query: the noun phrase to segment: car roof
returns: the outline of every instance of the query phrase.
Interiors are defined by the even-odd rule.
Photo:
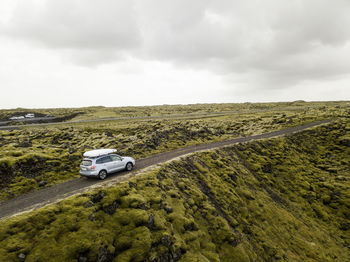
[[[95,158],[100,156],[107,155],[112,153],[116,153],[118,151],[115,149],[98,149],[94,150],[88,151],[83,154],[84,157],[91,158]]]

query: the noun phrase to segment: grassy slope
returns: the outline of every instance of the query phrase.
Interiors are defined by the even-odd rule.
[[[202,118],[193,117],[184,119],[164,119],[143,121],[118,121],[85,123],[66,126],[62,125],[53,127],[26,128],[22,130],[0,131],[0,201],[41,187],[50,185],[78,177],[78,170],[82,153],[88,149],[105,147],[118,148],[121,155],[131,155],[137,159],[163,152],[191,145],[222,140],[247,135],[263,133],[326,118],[348,115],[346,103],[329,103],[294,103],[294,107],[302,107],[301,111],[278,111],[234,114],[225,116],[214,116]],[[247,109],[284,108],[293,104],[283,103],[275,104],[237,104],[149,107],[152,114],[160,113],[199,111],[223,111],[236,108],[238,113]],[[137,113],[142,111],[144,107],[127,108],[128,110]],[[98,112],[104,107],[89,109]],[[126,111],[126,107],[113,110]],[[56,109],[60,112],[65,109]],[[304,108],[310,106],[309,110]]]
[[[70,198],[59,203],[3,222],[0,231],[0,261],[19,261],[18,256],[25,256],[27,261],[111,261],[180,261],[347,261],[350,255],[350,198],[349,141],[346,137],[350,130],[349,122],[340,121],[335,124],[324,126],[288,137],[248,143],[213,151],[198,153],[168,164],[123,184]]]

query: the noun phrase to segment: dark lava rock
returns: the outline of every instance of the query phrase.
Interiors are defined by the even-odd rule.
[[[186,224],[184,225],[184,229],[187,231],[193,231],[198,230],[197,226],[193,223],[195,222],[190,222],[192,223]]]
[[[154,134],[147,142],[147,144],[151,149],[155,149],[162,143],[162,139],[156,134]]]
[[[101,201],[105,195],[105,193],[101,191],[100,190],[97,194],[90,196],[90,198],[93,203],[97,203]]]
[[[88,208],[93,206],[94,205],[93,202],[89,201],[85,202],[83,206],[85,207],[83,208]]]
[[[130,180],[129,184],[130,188],[134,188],[137,189],[137,183],[131,182]]]
[[[262,168],[262,171],[265,173],[272,173],[272,167],[271,163],[269,163],[265,164]]]
[[[160,203],[160,208],[164,209],[166,212],[168,214],[173,212],[173,208],[169,207],[167,207],[164,203]]]
[[[233,182],[237,182],[237,178],[238,176],[236,172],[235,172],[231,174],[228,174],[228,175]]]
[[[150,229],[152,229],[154,226],[154,216],[155,215],[151,214],[148,219],[147,225],[146,226]]]
[[[145,203],[142,203],[138,204],[137,208],[140,209],[145,210],[149,210],[149,208]]]
[[[340,140],[340,143],[345,146],[350,147],[350,138],[344,138]]]
[[[174,262],[180,260],[180,259],[185,252],[186,254],[186,250],[178,249],[174,251],[172,251],[170,250],[164,253],[160,256],[158,261],[163,262]],[[156,261],[158,260],[154,260],[152,261]]]
[[[167,213],[168,214],[173,212],[173,208],[169,207],[165,207],[164,209]]]
[[[161,240],[161,244],[167,247],[170,247],[172,245],[172,241],[170,236],[166,235],[162,237]]]
[[[350,229],[350,223],[346,221],[344,221],[340,223],[339,229],[343,231],[346,231]]]
[[[240,239],[235,237],[236,238],[227,239],[227,242],[231,244],[231,245],[235,247],[242,241]]]
[[[167,253],[164,253],[160,256],[159,261],[162,262],[172,262],[174,261],[172,257],[170,252],[165,252]]]
[[[182,256],[185,252],[186,254],[186,250],[183,250],[179,248],[180,249],[178,249],[173,252],[172,253],[172,254],[174,261],[178,261]]]
[[[88,217],[89,220],[93,222],[97,219],[96,218],[94,214],[90,214]]]
[[[111,131],[107,130],[105,133],[107,137],[113,137],[113,133]]]
[[[103,247],[100,247],[98,253],[97,262],[112,262],[113,258],[113,255],[109,252],[107,248]]]
[[[54,135],[56,136],[52,137],[51,142],[51,144],[59,144],[59,142],[60,136],[58,135]]]
[[[211,155],[211,156],[213,160],[217,160],[218,159],[218,155],[214,153]]]
[[[29,148],[27,147],[32,147],[32,142],[28,140],[26,141],[24,141],[18,144],[18,147]]]
[[[111,215],[113,215],[115,212],[118,206],[118,205],[115,200],[112,204],[105,206],[102,207],[103,211],[108,214]]]

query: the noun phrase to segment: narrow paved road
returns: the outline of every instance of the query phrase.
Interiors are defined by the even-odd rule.
[[[254,136],[244,137],[218,142],[197,145],[179,149],[163,153],[146,158],[138,160],[134,169],[131,173],[121,172],[109,176],[104,182],[97,179],[80,178],[68,181],[63,183],[25,194],[4,202],[0,202],[0,218],[6,217],[36,208],[41,207],[58,200],[75,194],[94,185],[107,182],[111,180],[118,182],[124,181],[130,178],[134,174],[142,169],[171,160],[171,159],[191,153],[203,150],[207,150],[235,144],[243,142],[248,142],[253,140],[270,138],[278,136],[287,135],[333,121],[334,120],[324,120],[295,127]]]

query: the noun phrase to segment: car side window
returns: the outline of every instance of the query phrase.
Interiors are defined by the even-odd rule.
[[[111,155],[112,161],[121,161],[121,157],[116,155]]]
[[[107,163],[112,161],[111,157],[110,156],[106,156],[105,158],[104,156],[103,163]]]
[[[96,164],[99,164],[111,162],[112,160],[110,156],[107,156],[100,158],[96,160]]]

